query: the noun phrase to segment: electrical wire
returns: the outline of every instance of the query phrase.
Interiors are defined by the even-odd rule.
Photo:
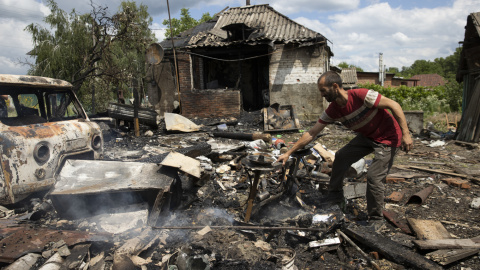
[[[229,62],[235,62],[244,61],[267,56],[282,52],[296,50],[300,49],[302,47],[296,47],[294,48],[285,50],[285,49],[261,55],[244,58],[236,59],[225,59],[217,58],[205,55],[195,53],[188,51],[182,50],[178,50],[180,51],[187,54],[198,56],[204,58],[220,61]],[[322,44],[325,42],[318,42],[316,43],[313,44]]]

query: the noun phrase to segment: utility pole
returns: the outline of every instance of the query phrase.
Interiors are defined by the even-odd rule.
[[[140,135],[138,112],[140,108],[140,100],[138,76],[139,76],[138,69],[138,62],[135,58],[134,62],[136,63],[136,73],[132,79],[133,79],[133,83],[134,109],[134,131],[135,137],[139,137]]]
[[[92,91],[92,108],[91,112],[93,116],[96,112],[95,107],[95,90],[96,74],[97,62],[95,62],[94,65],[94,75],[93,79],[91,83]],[[96,47],[96,40],[94,28],[95,21],[92,17],[92,31],[93,47],[95,51]]]
[[[385,82],[386,76],[386,65],[384,65],[383,68],[383,82]]]
[[[384,86],[384,71],[385,73],[383,62],[383,53],[379,53],[379,82],[381,86]]]
[[[167,8],[169,17],[170,31],[170,36],[172,44],[173,55],[174,57],[175,71],[177,82],[177,87],[178,101],[180,104],[180,114],[182,110],[181,103],[180,84],[180,82],[179,73],[177,65],[177,60],[174,42],[173,31],[171,19],[169,4],[169,0],[166,0],[167,4]]]

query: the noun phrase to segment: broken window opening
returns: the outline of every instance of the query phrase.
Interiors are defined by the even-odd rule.
[[[49,111],[50,121],[55,121],[68,120],[73,119],[82,118],[78,108],[76,107],[74,103],[71,96],[66,92],[62,92],[64,93],[46,94],[47,106],[47,111]]]
[[[209,58],[202,58],[201,62],[198,57],[192,57],[194,89],[237,89],[241,90],[242,96],[242,108],[246,111],[253,111],[262,109],[264,107],[268,107],[270,102],[268,81],[269,71],[269,60],[268,56],[259,56],[262,55],[267,55],[268,51],[267,45],[259,50],[252,50],[252,47],[245,47],[240,49],[219,51],[217,49],[215,55],[209,54],[209,56],[220,59],[229,59],[233,60],[244,59],[248,60],[232,61],[225,61]],[[206,52],[199,52],[199,54],[206,54]]]
[[[242,23],[238,23],[236,24],[232,24],[222,27],[222,29],[227,31],[228,33],[228,40],[231,41],[237,41],[244,40],[250,37],[250,35],[256,30],[254,29],[249,27]]]
[[[18,88],[13,91],[9,91],[6,89],[0,93],[0,120],[3,124],[11,126],[18,126],[43,123],[69,120],[73,119],[86,118],[72,94],[66,91],[53,91],[49,89],[34,90],[26,88],[19,91]]]

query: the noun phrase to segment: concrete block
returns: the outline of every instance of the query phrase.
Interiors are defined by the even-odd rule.
[[[474,198],[471,203],[470,206],[472,208],[476,209],[480,209],[480,197],[476,197],[478,198]]]
[[[407,121],[407,124],[409,128],[414,134],[418,134],[422,131],[423,127],[423,119],[424,115],[423,111],[404,111],[405,117]]]
[[[344,197],[347,199],[349,199],[361,197],[365,196],[367,184],[365,183],[360,183],[356,184],[347,186],[344,187]]]

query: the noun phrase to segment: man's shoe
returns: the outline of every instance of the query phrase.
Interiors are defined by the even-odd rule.
[[[332,194],[330,193],[320,199],[320,205],[323,207],[328,208],[337,204],[342,211],[343,212],[345,212],[347,203],[345,198],[342,193],[341,195],[336,194]]]

